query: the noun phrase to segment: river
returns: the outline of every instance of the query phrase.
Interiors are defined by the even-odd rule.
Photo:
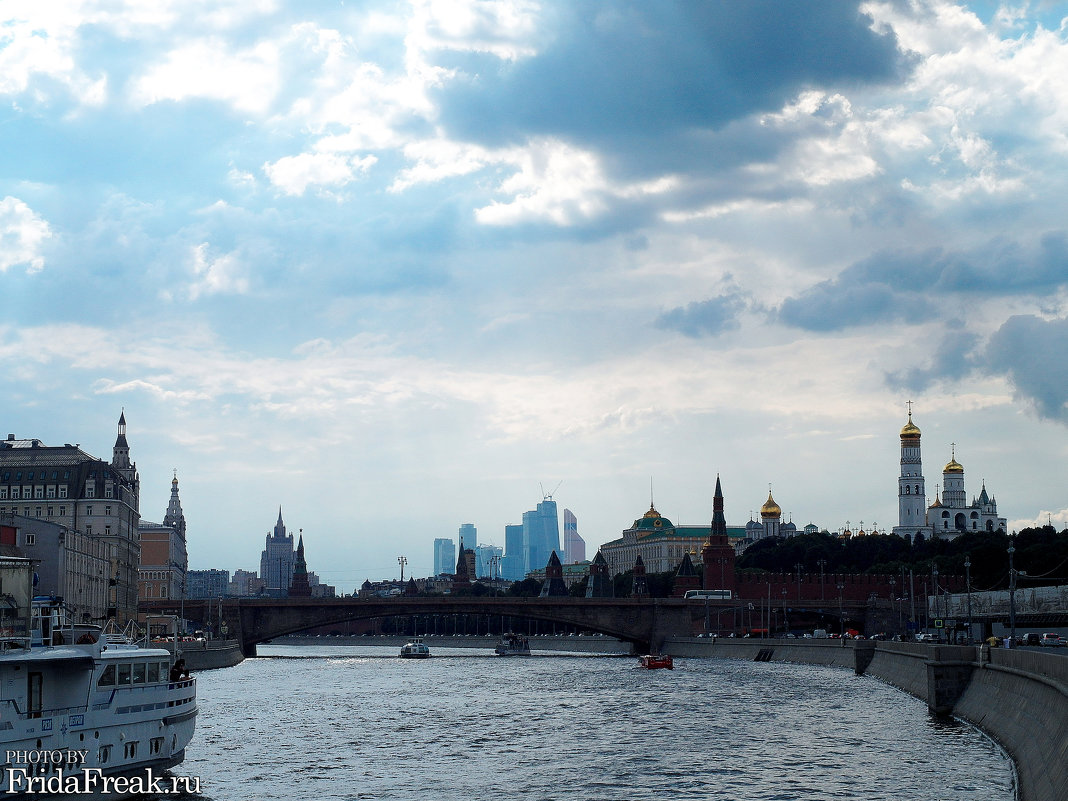
[[[639,669],[633,657],[537,654],[531,657],[497,658],[486,652],[438,648],[430,660],[400,660],[396,648],[260,646],[260,657],[230,668],[198,674],[198,730],[177,773],[200,777],[203,797],[218,801],[269,801],[273,799],[419,799],[476,801],[498,797],[535,801],[643,801],[666,798],[771,800],[854,799],[858,801],[1012,801],[1015,791],[1013,766],[1002,750],[974,728],[931,716],[924,703],[871,678],[828,667],[706,659],[677,659],[675,671]]]

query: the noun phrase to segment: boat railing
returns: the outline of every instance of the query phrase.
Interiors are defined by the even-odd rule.
[[[103,631],[106,644],[135,644],[146,648],[149,641],[148,630],[140,625],[134,620],[130,620],[121,629],[115,619],[109,619]]]
[[[62,717],[86,713],[89,709],[88,705],[84,705],[69,707],[61,707],[37,710],[23,710],[15,699],[2,699],[0,703],[0,721],[23,720]]]

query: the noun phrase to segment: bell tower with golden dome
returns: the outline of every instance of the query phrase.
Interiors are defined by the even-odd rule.
[[[899,523],[893,529],[893,533],[911,540],[918,534],[923,534],[924,538],[929,538],[932,532],[927,523],[927,507],[921,457],[921,431],[913,422],[911,414],[912,401],[908,401],[908,420],[901,430],[900,435],[901,450],[899,484]]]

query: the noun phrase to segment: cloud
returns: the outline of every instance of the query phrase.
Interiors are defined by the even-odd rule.
[[[1037,245],[1026,245],[1011,239],[996,238],[973,250],[950,251],[937,247],[921,251],[882,251],[849,266],[833,279],[822,282],[783,302],[778,311],[778,319],[788,325],[809,330],[826,331],[897,321],[915,323],[942,318],[947,301],[997,295],[1048,295],[1068,287],[1068,235],[1063,231],[1052,231],[1040,237]]]
[[[739,328],[738,316],[746,306],[746,300],[738,294],[725,294],[708,300],[690,303],[683,307],[678,307],[661,314],[654,323],[659,328],[679,331],[688,337],[714,336],[725,331]]]
[[[486,144],[518,143],[533,135],[553,136],[581,142],[656,136],[671,130],[717,127],[760,110],[774,110],[806,84],[887,81],[899,76],[900,60],[893,35],[879,35],[870,29],[871,20],[858,12],[856,4],[809,2],[686,3],[678,2],[650,4],[637,1],[610,4],[554,4],[540,21],[553,32],[536,55],[507,63],[492,56],[447,59],[443,53],[438,59],[458,76],[438,90],[447,129],[462,138]]]
[[[195,300],[203,296],[222,294],[246,294],[249,288],[249,280],[243,273],[245,268],[235,253],[224,254],[213,258],[208,253],[209,243],[202,243],[193,248],[191,269],[195,279],[188,289],[189,299]]]
[[[917,366],[894,372],[887,373],[886,379],[889,386],[918,391],[925,390],[937,381],[956,381],[964,378],[981,365],[976,351],[981,343],[979,335],[965,329],[960,321],[950,324],[952,330],[945,334],[940,342],[931,347],[922,349],[928,360],[927,366]]]
[[[1033,407],[1039,416],[1068,424],[1068,361],[1063,357],[1068,351],[1068,318],[1043,319],[1034,315],[1013,315],[990,338],[984,355],[985,367],[990,371],[1006,375],[1013,385],[1017,399],[1025,401]]]
[[[272,163],[264,164],[263,169],[271,183],[288,195],[300,196],[304,194],[310,186],[323,187],[338,187],[346,185],[371,168],[378,161],[374,155],[361,158],[349,157],[327,153],[304,153],[299,155],[283,157]]]
[[[52,232],[48,223],[36,214],[22,201],[10,195],[0,200],[0,274],[13,266],[27,264],[27,273],[35,273],[43,269],[45,261],[42,252],[43,243],[52,237]]]

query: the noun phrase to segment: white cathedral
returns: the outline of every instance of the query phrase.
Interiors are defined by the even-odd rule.
[[[1007,530],[1007,519],[998,516],[995,497],[988,495],[984,482],[980,495],[969,504],[965,490],[964,467],[955,460],[955,450],[951,452],[951,461],[944,467],[941,498],[936,494],[936,500],[927,506],[921,460],[920,429],[913,423],[910,408],[907,422],[900,432],[901,454],[899,485],[899,524],[893,528],[893,533],[911,539],[921,534],[928,539],[934,537],[952,539],[966,532]]]

